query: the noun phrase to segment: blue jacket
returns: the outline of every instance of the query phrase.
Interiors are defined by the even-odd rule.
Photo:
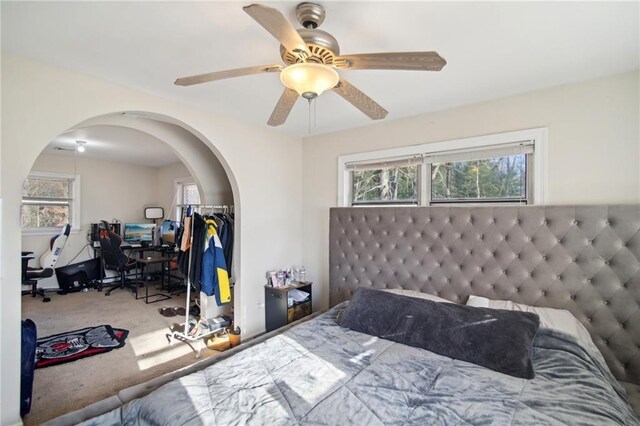
[[[217,225],[215,221],[211,219],[206,219],[206,231],[208,238],[207,247],[203,255],[201,281],[201,291],[208,296],[215,295],[217,305],[220,306],[230,302],[231,298],[229,276],[222,246],[217,231]]]

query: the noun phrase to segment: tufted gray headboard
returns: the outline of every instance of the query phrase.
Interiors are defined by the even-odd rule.
[[[330,214],[330,306],[348,299],[358,287],[399,288],[417,290],[462,303],[472,294],[495,299],[506,299],[525,304],[568,309],[585,325],[617,379],[640,385],[640,205],[626,206],[527,206],[505,207],[389,207],[333,208]]]

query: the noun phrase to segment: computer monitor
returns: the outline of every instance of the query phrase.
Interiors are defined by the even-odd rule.
[[[155,225],[156,224],[150,223],[126,223],[124,226],[124,233],[123,240],[127,243],[133,244],[143,242],[152,242],[152,231]]]
[[[81,262],[64,266],[63,267],[55,268],[56,277],[62,294],[80,291],[85,288],[89,287],[92,281],[100,279],[100,262],[98,258],[94,258]]]

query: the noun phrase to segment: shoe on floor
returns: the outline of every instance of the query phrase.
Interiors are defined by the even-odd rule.
[[[161,315],[165,317],[172,317],[176,316],[176,311],[174,308],[168,307],[163,307],[158,310],[160,314]]]

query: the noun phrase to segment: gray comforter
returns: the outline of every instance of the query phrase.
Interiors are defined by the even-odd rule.
[[[295,424],[359,425],[404,424],[435,425],[519,424],[538,425],[582,424],[589,425],[605,424],[640,425],[624,398],[624,391],[605,366],[600,356],[581,346],[570,336],[547,329],[540,329],[534,341],[533,361],[535,372],[534,380],[519,379],[468,363],[437,355],[428,351],[388,341],[339,327],[334,318],[344,306],[340,305],[326,313],[205,369],[167,384],[143,398],[131,402],[111,412],[83,423],[87,425],[246,425],[290,425]],[[500,349],[496,347],[496,356],[500,356]]]

